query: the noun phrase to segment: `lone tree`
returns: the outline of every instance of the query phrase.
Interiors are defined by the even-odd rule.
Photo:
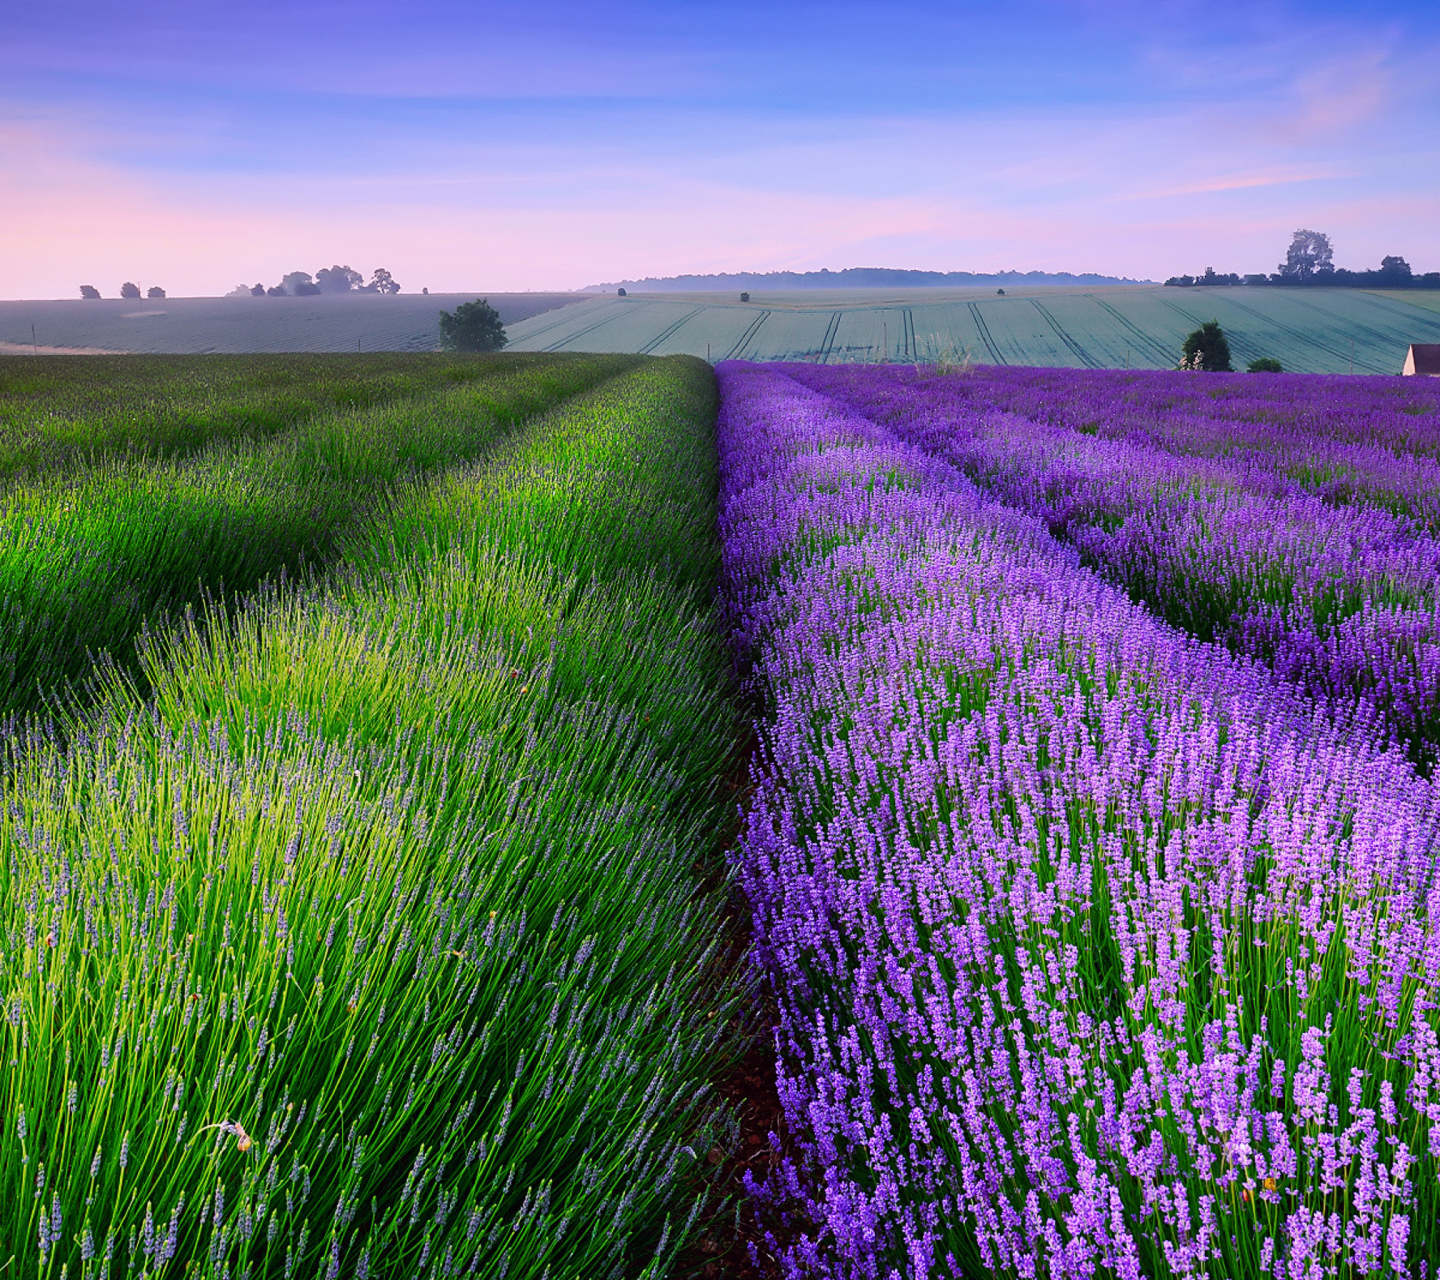
[[[166,299],[166,290],[159,286],[151,286],[147,291],[146,296],[150,299]]]
[[[1327,276],[1333,273],[1333,251],[1327,235],[1309,229],[1298,229],[1293,233],[1292,242],[1288,250],[1285,263],[1279,265],[1279,273],[1285,280],[1302,283],[1307,282],[1319,276]]]
[[[127,281],[122,286],[120,292],[121,299],[138,299],[142,296],[139,288],[135,283]]]
[[[1183,356],[1180,368],[1184,370],[1211,372],[1233,372],[1228,343],[1217,321],[1211,320],[1188,335],[1183,344]]]
[[[453,313],[440,310],[439,317],[442,350],[460,352],[479,352],[500,350],[508,340],[497,311],[489,305],[487,298],[457,306]]]
[[[371,283],[366,287],[369,291],[387,295],[394,295],[400,292],[401,287],[393,278],[390,272],[383,268],[377,268],[373,273]]]
[[[80,292],[82,299],[100,299],[101,295],[98,289],[92,285],[80,285]]]

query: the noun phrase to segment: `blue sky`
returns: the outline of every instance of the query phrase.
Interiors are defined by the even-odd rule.
[[[1042,0],[1000,4],[467,3],[439,0],[243,4],[0,0],[0,297],[74,296],[82,281],[113,295],[125,278],[201,295],[343,261],[365,272],[386,265],[407,289],[552,289],[649,274],[853,266],[1094,271],[1157,279],[1180,271],[1274,269],[1297,226],[1327,231],[1340,265],[1363,267],[1400,252],[1419,270],[1440,270],[1440,33],[1433,3],[1219,5]]]

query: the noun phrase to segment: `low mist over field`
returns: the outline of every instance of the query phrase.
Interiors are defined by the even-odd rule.
[[[433,351],[439,346],[438,313],[482,296],[475,293],[450,295],[416,293],[391,296],[344,294],[306,297],[172,298],[140,304],[122,299],[0,302],[0,353],[24,354],[33,350],[173,353],[298,351],[307,352],[374,350]],[[580,301],[583,294],[486,294],[506,325]]]

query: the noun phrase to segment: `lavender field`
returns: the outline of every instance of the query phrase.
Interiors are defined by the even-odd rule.
[[[996,369],[938,376],[919,368],[720,365],[722,611],[762,720],[738,865],[753,915],[757,955],[780,1010],[775,1045],[791,1153],[751,1189],[777,1226],[767,1244],[791,1277],[1433,1277],[1440,1257],[1440,891],[1435,874],[1440,813],[1431,773],[1440,743],[1439,388],[1415,380]]]

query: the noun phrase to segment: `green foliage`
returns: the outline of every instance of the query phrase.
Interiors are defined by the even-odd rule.
[[[1187,336],[1183,343],[1181,369],[1209,372],[1233,372],[1229,345],[1217,321],[1208,321]]]
[[[439,324],[442,350],[456,352],[486,352],[499,350],[506,344],[507,338],[498,313],[485,299],[459,305],[453,313],[441,310],[439,314]]]
[[[193,457],[173,459],[113,458],[88,470],[14,487],[0,502],[0,715],[35,708],[54,689],[88,675],[93,655],[108,654],[125,669],[135,669],[134,638],[156,627],[205,594],[249,589],[269,574],[332,559],[346,524],[383,501],[392,485],[476,455],[516,423],[638,362],[627,356],[546,356],[484,362],[485,376],[378,408],[315,415],[265,440],[227,439]]]
[[[1287,280],[1302,282],[1333,272],[1333,249],[1326,234],[1307,229],[1298,229],[1293,234],[1291,244],[1287,250],[1286,261],[1279,266],[1280,275]]]
[[[115,1275],[436,1277],[660,1277],[704,1209],[707,1146],[726,1139],[725,1117],[706,1096],[742,994],[715,961],[725,884],[701,893],[691,867],[728,817],[713,788],[735,740],[721,643],[705,612],[716,579],[713,382],[699,361],[652,362],[568,404],[437,486],[415,482],[346,543],[355,568],[311,589],[280,588],[145,651],[154,700],[146,706],[120,678],[56,748],[44,734],[12,740],[0,781],[0,897],[9,1069],[0,1082],[0,1265],[21,1274]]]
[[[1280,361],[1272,357],[1260,357],[1251,361],[1247,366],[1247,371],[1252,373],[1261,372],[1283,372],[1283,367]]]
[[[554,356],[532,353],[484,359],[448,359],[432,353],[387,352],[343,355],[68,356],[9,357],[0,362],[0,479],[42,477],[117,455],[143,458],[187,456],[221,441],[274,436],[336,410],[375,408],[537,365],[554,366]]]

